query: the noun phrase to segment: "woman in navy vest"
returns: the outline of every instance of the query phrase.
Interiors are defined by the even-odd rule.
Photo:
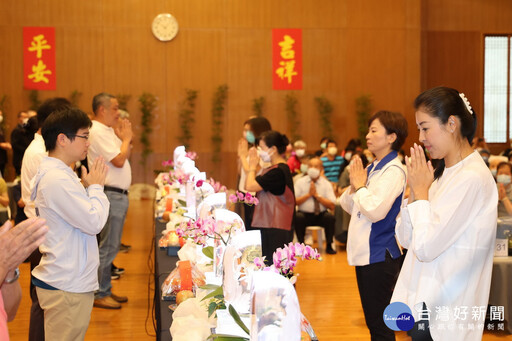
[[[406,173],[397,155],[408,134],[407,122],[401,114],[387,111],[379,111],[369,119],[369,131],[366,137],[368,148],[375,156],[375,161],[364,170],[360,157],[354,156],[350,166],[350,186],[340,198],[340,204],[351,216],[348,232],[347,251],[348,263],[356,267],[356,276],[365,319],[371,335],[371,340],[395,340],[394,332],[384,324],[383,313],[390,300],[400,269],[403,258],[395,237],[396,218],[400,210],[406,183]]]

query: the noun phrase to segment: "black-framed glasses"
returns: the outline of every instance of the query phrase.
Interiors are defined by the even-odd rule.
[[[87,140],[89,139],[89,135],[79,135],[76,134],[72,135],[72,136],[80,138]]]

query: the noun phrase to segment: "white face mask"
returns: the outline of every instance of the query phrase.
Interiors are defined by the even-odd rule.
[[[303,157],[305,154],[305,150],[303,149],[300,149],[296,150],[296,153],[297,157]]]
[[[497,169],[491,169],[491,172],[494,178],[496,178],[497,173]]]
[[[272,154],[271,155],[268,151],[264,151],[260,149],[258,150],[258,154],[260,158],[263,162],[271,162],[271,158]]]
[[[497,182],[502,184],[507,185],[511,183],[511,175],[501,174],[497,176]]]
[[[313,180],[317,179],[320,175],[320,170],[316,168],[308,168],[307,173],[312,180]]]
[[[307,173],[308,169],[308,165],[306,164],[301,164],[300,168],[300,172],[303,173]]]
[[[332,155],[336,155],[338,151],[337,147],[329,147],[328,150],[328,154],[332,156]]]
[[[347,152],[349,153],[346,153],[344,158],[348,161],[350,161],[351,157],[352,157],[352,153],[351,152]]]

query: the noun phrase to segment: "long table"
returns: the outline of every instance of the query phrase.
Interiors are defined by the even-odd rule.
[[[507,322],[507,331],[512,334],[512,293],[509,289],[512,282],[512,257],[494,257],[490,294],[489,301],[489,305],[494,306],[504,306],[504,318]]]
[[[154,275],[155,277],[154,282],[155,284],[154,297],[155,317],[157,325],[156,335],[157,333],[157,341],[163,341],[172,340],[169,329],[172,322],[172,312],[168,307],[171,303],[168,301],[163,301],[161,298],[161,287],[167,276],[175,267],[178,260],[178,257],[167,255],[167,251],[159,248],[158,243],[161,233],[166,228],[166,222],[156,219],[155,220],[155,255],[154,259],[155,261],[154,268],[155,270]]]

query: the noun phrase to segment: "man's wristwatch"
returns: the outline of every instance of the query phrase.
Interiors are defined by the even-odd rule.
[[[19,268],[16,268],[14,272],[14,277],[12,278],[6,278],[4,281],[5,284],[9,284],[13,283],[19,279],[20,273]]]

